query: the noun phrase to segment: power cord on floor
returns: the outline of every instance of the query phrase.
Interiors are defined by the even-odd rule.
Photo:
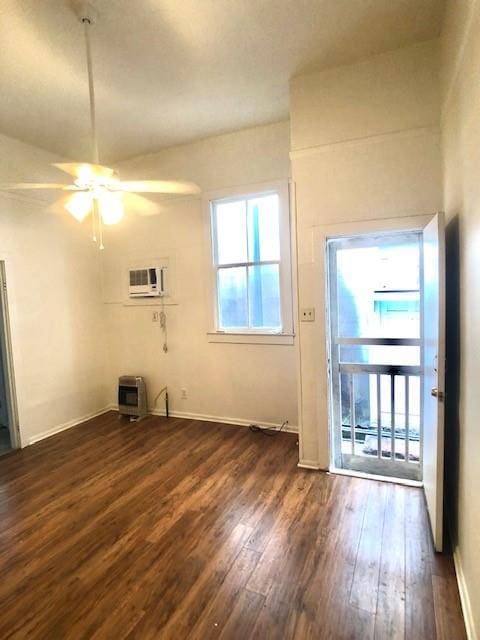
[[[162,394],[165,393],[165,412],[167,419],[169,416],[169,407],[168,390],[167,386],[164,386],[158,393],[155,398],[151,410],[150,408],[150,412],[153,412],[156,408],[157,403]]]
[[[276,435],[282,431],[288,424],[288,420],[285,420],[279,429],[275,429],[263,428],[255,424],[250,424],[249,427],[250,430],[255,433],[261,433],[263,435],[271,437]]]

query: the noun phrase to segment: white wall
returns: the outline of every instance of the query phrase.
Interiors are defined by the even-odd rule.
[[[157,199],[156,216],[140,217],[129,213],[124,221],[106,234],[106,249],[103,255],[105,309],[108,315],[111,373],[110,378],[111,400],[115,401],[115,379],[122,374],[145,375],[151,400],[163,386],[168,385],[171,410],[178,414],[277,424],[288,418],[291,425],[297,425],[296,371],[294,346],[255,344],[215,344],[207,342],[207,332],[212,330],[209,320],[212,301],[208,294],[210,254],[208,224],[203,202],[200,198]],[[165,150],[121,164],[118,168],[123,178],[187,179],[196,182],[204,193],[274,180],[287,180],[290,174],[288,122],[284,122],[215,137]],[[152,322],[152,311],[161,307],[126,305],[126,272],[129,266],[155,258],[169,259],[170,291],[176,304],[166,306],[169,351],[165,354],[159,325]],[[187,399],[181,399],[181,388],[187,389]],[[162,400],[156,409],[163,410]]]
[[[451,242],[458,242],[460,307],[459,397],[459,435],[452,434],[452,442],[458,441],[458,462],[451,461],[458,474],[450,488],[452,501],[458,500],[457,514],[453,513],[457,565],[466,620],[472,638],[480,636],[480,495],[478,489],[480,485],[480,466],[478,460],[480,449],[480,395],[477,390],[480,377],[480,265],[479,258],[480,222],[480,2],[476,0],[457,0],[447,5],[446,23],[442,41],[443,84],[442,133],[445,204]],[[446,430],[455,429],[455,421]]]
[[[108,403],[105,387],[107,361],[102,314],[99,259],[98,252],[89,238],[87,229],[83,229],[59,207],[52,206],[52,197],[38,192],[29,196],[0,193],[0,257],[6,264],[13,356],[21,438],[23,446],[50,431],[102,409]],[[0,173],[3,181],[40,181],[63,182],[62,174],[48,166],[59,159],[50,154],[0,135]]]
[[[301,380],[301,412],[300,461],[307,466],[327,468],[329,463],[325,320],[323,293],[325,285],[318,242],[326,225],[430,214],[442,208],[439,120],[438,42],[431,41],[373,57],[355,64],[297,77],[291,83],[291,145],[292,175],[296,184],[297,204],[299,299],[300,307],[317,306],[316,322],[300,324]]]

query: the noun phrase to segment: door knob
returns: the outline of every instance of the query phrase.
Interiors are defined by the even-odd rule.
[[[431,393],[432,396],[436,397],[440,400],[443,400],[444,398],[444,393],[437,388],[435,387],[436,388],[432,388]]]

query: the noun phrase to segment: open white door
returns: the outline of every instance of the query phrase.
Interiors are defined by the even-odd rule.
[[[443,496],[444,474],[444,421],[445,367],[445,243],[444,214],[437,214],[424,229],[423,240],[424,293],[423,336],[424,347],[423,354],[424,385],[423,390],[423,482],[435,549],[441,552],[443,545]]]

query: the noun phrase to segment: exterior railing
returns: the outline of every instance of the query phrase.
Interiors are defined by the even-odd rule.
[[[362,438],[371,440],[376,436],[376,458],[383,459],[413,461],[418,462],[420,453],[418,444],[413,455],[410,450],[411,443],[420,441],[420,383],[422,371],[420,366],[405,364],[380,364],[349,362],[338,362],[338,370],[340,377],[340,412],[342,419],[342,442],[350,440],[351,455],[359,455],[358,446]],[[405,346],[420,347],[420,339],[380,338],[338,338],[335,342],[339,345],[400,347]],[[360,376],[363,376],[363,396],[359,402],[356,386],[361,384]],[[357,414],[360,405],[367,417],[363,415],[359,421]],[[368,398],[365,391],[365,375],[368,375]],[[368,453],[360,453],[369,457],[375,457],[374,450]],[[415,391],[412,411],[412,387]],[[348,414],[350,425],[342,417]],[[404,440],[404,446],[399,451],[399,443]],[[402,416],[401,424],[397,423]]]

